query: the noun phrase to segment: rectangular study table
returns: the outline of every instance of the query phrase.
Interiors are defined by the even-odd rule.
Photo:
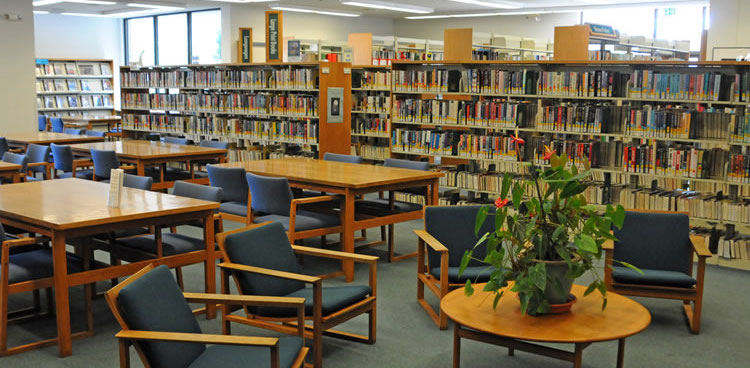
[[[52,143],[59,144],[71,144],[91,142],[101,142],[106,139],[103,137],[94,137],[83,135],[77,135],[52,132],[21,132],[17,133],[10,133],[4,136],[10,146],[25,148],[28,144],[48,145]]]
[[[213,211],[219,207],[218,203],[123,187],[120,209],[107,207],[108,184],[73,178],[68,178],[0,186],[0,222],[38,234],[49,237],[52,244],[57,327],[57,339],[40,344],[58,343],[60,357],[72,355],[72,338],[89,336],[89,331],[72,335],[70,322],[69,287],[131,275],[149,264],[173,266],[189,258],[205,260],[205,291],[210,294],[216,291]],[[178,255],[161,257],[133,263],[68,274],[66,259],[66,240],[111,232],[117,230],[137,227],[178,225],[198,220],[203,221],[206,250]],[[215,318],[215,306],[210,304],[206,308],[208,318]]]
[[[106,125],[107,127],[106,131],[111,131],[113,127],[115,127],[120,124],[121,118],[120,116],[77,116],[73,117],[62,117],[63,122],[65,127],[76,128],[84,128],[92,131],[95,125]]]
[[[21,176],[22,176],[20,172],[21,166],[16,164],[8,163],[0,160],[0,177],[12,179],[13,183],[19,183]]]
[[[165,181],[164,175],[166,170],[166,164],[170,162],[186,162],[190,170],[190,178],[184,180],[201,184],[209,184],[208,178],[196,178],[193,172],[193,166],[190,162],[199,161],[217,160],[223,162],[227,153],[227,149],[221,149],[188,145],[173,144],[154,141],[134,140],[126,140],[122,141],[93,143],[71,145],[73,152],[80,155],[90,155],[90,149],[115,151],[121,162],[135,165],[137,169],[137,175],[144,177],[147,166],[160,166],[161,181],[153,183],[152,190],[159,190],[173,187],[173,181]]]
[[[263,176],[286,177],[292,187],[315,190],[327,193],[344,195],[343,214],[343,251],[354,252],[354,235],[356,231],[420,218],[424,215],[422,210],[409,212],[397,212],[358,220],[355,216],[355,198],[363,194],[385,191],[391,191],[415,187],[428,187],[427,205],[438,205],[439,178],[444,175],[438,172],[413,170],[362,164],[355,164],[304,158],[285,158],[279,159],[224,163],[219,165],[225,167],[242,167],[248,172]],[[352,261],[343,261],[343,272],[347,282],[352,281],[354,276],[354,266]],[[389,198],[393,199],[392,192]]]

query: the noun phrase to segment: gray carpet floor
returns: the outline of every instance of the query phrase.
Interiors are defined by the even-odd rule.
[[[750,340],[750,273],[710,265],[707,270],[702,334],[690,335],[682,311],[681,302],[635,298],[651,312],[652,322],[647,330],[627,340],[625,362],[627,367],[750,367],[750,351],[747,347]],[[452,360],[452,326],[441,332],[416,302],[416,259],[412,259],[390,264],[382,259],[378,265],[377,340],[374,346],[324,337],[324,367],[346,367],[450,367]],[[118,352],[116,340],[113,336],[119,329],[104,299],[97,299],[94,304],[95,320],[95,337],[73,341],[73,356],[62,359],[57,357],[57,346],[50,347],[0,359],[0,367],[114,367],[118,365]],[[505,348],[464,340],[462,347],[462,367],[571,367],[570,363],[521,352],[510,358]],[[9,344],[13,346],[43,338],[55,337],[54,316],[31,321],[13,324],[8,328]],[[617,342],[594,343],[584,351],[583,367],[615,367]],[[422,221],[414,221],[396,226],[396,248],[404,253],[415,250],[416,238],[411,229],[422,228]],[[74,331],[85,328],[81,288],[73,288],[71,292]],[[203,291],[203,266],[189,266],[184,270],[187,291]],[[308,274],[335,270],[338,264],[305,258],[303,267]],[[343,331],[367,333],[367,317],[361,316],[340,326]],[[199,323],[205,333],[220,333],[219,319],[211,321],[199,316]],[[235,325],[232,333],[246,335],[270,335],[266,331]],[[29,305],[29,298],[15,294],[11,299],[11,309]],[[367,266],[358,265],[355,283],[367,283]],[[360,250],[361,252],[386,257],[385,246]],[[137,355],[132,351],[134,366],[142,366]],[[371,239],[379,237],[379,231],[371,230],[368,234]],[[328,285],[344,283],[341,279],[326,280]],[[97,285],[99,290],[107,289],[109,282]],[[308,245],[317,245],[318,241],[310,241]],[[569,350],[571,346],[555,345]]]

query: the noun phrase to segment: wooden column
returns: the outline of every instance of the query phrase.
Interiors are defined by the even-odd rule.
[[[473,32],[472,28],[463,28],[459,29],[444,29],[444,57],[446,61],[467,61],[472,59],[472,46]]]
[[[554,44],[554,59],[565,61],[580,61],[589,59],[589,54],[588,50],[589,42],[590,28],[585,25],[577,25],[575,26],[565,26],[555,27]]]
[[[319,154],[321,159],[325,152],[329,152],[343,154],[350,154],[351,136],[351,63],[334,63],[324,62],[320,63],[319,86],[320,91],[319,122]],[[343,88],[342,100],[338,100],[338,108],[342,118],[340,123],[336,122],[329,122],[328,113],[331,108],[328,101],[329,87],[336,87]]]

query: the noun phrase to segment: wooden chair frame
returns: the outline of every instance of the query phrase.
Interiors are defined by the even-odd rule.
[[[232,263],[226,251],[225,242],[228,235],[267,225],[271,222],[261,223],[247,227],[217,234],[218,245],[223,255],[224,262],[219,264],[221,271],[221,294],[229,294],[229,276],[238,272],[247,272],[285,279],[299,281],[313,286],[313,316],[306,316],[305,320],[312,320],[312,326],[305,324],[305,338],[313,339],[313,367],[322,368],[322,335],[326,335],[352,341],[374,344],[376,340],[376,311],[377,263],[378,257],[291,245],[296,254],[351,261],[369,264],[369,286],[371,290],[371,295],[363,300],[331,314],[324,316],[322,312],[322,278]],[[300,324],[292,318],[278,318],[258,316],[245,309],[246,316],[231,315],[232,311],[225,305],[223,309],[222,318],[223,334],[229,334],[231,330],[231,322],[235,322],[289,334],[294,334]],[[333,330],[332,328],[359,315],[366,313],[369,315],[368,336]],[[243,293],[241,286],[234,276],[235,285],[239,293]]]
[[[608,290],[623,295],[667,299],[682,300],[684,312],[691,332],[698,335],[700,331],[706,259],[712,256],[711,252],[707,249],[703,242],[703,238],[699,236],[690,236],[690,240],[693,250],[687,256],[686,262],[690,263],[689,276],[693,276],[694,255],[698,257],[698,262],[696,278],[696,285],[690,288],[671,287],[648,285],[617,283],[612,279],[612,267],[614,263],[614,242],[610,240],[602,244],[605,252],[605,283]],[[687,214],[687,212],[661,211],[627,209],[632,212]]]
[[[269,347],[271,354],[271,368],[279,368],[279,338],[237,336],[183,333],[130,330],[120,313],[117,303],[117,299],[122,288],[154,269],[154,265],[148,265],[105,293],[105,298],[111,310],[122,329],[114,336],[118,338],[120,364],[121,368],[130,368],[130,357],[129,353],[130,345],[134,346],[145,368],[151,367],[138,341],[160,341],[189,342],[211,344]],[[297,319],[301,327],[304,320],[304,298],[269,297],[194,293],[183,293],[186,301],[197,303],[218,303],[225,307],[229,305],[254,306],[268,306],[293,307],[297,309]],[[302,366],[309,349],[303,346],[292,365],[293,368],[298,368]],[[300,327],[296,334],[304,339],[303,328]]]
[[[417,260],[417,301],[441,330],[447,329],[447,325],[448,319],[440,307],[437,313],[424,298],[424,287],[426,286],[438,297],[438,302],[451,291],[458,288],[463,287],[464,284],[449,283],[448,273],[449,261],[449,249],[425,230],[413,230],[418,237]],[[425,245],[429,246],[432,250],[440,254],[440,277],[438,278],[429,273],[430,267],[429,262],[426,256],[427,251]]]
[[[33,177],[35,172],[30,170],[30,168],[37,167],[44,167],[43,178],[43,180],[47,180],[52,178],[51,172],[54,167],[53,163],[49,162],[35,162],[33,163],[27,163],[27,169],[26,176],[31,176]]]
[[[78,169],[83,168],[93,167],[93,161],[85,159],[74,159],[72,165],[72,177],[76,177],[76,173]],[[58,176],[57,170],[54,168],[54,164],[53,162],[50,169],[53,175],[50,177],[57,178]],[[93,174],[93,169],[92,172]]]
[[[131,170],[135,170],[138,168],[134,165],[122,165],[118,168],[126,171]],[[92,169],[92,180],[94,181],[98,181],[95,169]],[[91,164],[93,167],[93,162]]]
[[[9,284],[9,266],[10,248],[20,246],[44,243],[50,240],[45,237],[28,237],[3,241],[0,253],[1,264],[0,269],[0,356],[8,356],[59,343],[57,337],[8,348],[7,335],[7,329],[9,320],[8,301],[8,295],[31,291],[36,292],[41,289],[48,289],[47,296],[51,309],[53,302],[50,291],[54,286],[54,277],[31,280],[13,284]],[[85,286],[85,306],[87,317],[87,330],[72,334],[73,339],[93,336],[93,311],[92,306],[93,288],[91,284]],[[34,297],[35,303],[38,307],[39,299],[37,292]],[[90,259],[84,256],[83,262],[87,265]]]

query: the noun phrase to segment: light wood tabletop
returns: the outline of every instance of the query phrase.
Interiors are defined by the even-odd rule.
[[[69,144],[89,142],[101,142],[106,139],[103,137],[95,137],[83,135],[77,135],[52,132],[21,132],[17,133],[10,133],[4,136],[10,145],[24,145],[32,144],[49,145],[50,143],[63,144]]]
[[[583,296],[586,287],[574,284],[571,293],[578,298],[569,313],[534,316],[521,314],[517,293],[507,290],[494,310],[493,308],[494,294],[482,290],[484,284],[474,285],[475,293],[469,297],[465,296],[463,287],[446,294],[439,305],[446,314],[455,324],[455,339],[462,337],[508,347],[512,349],[517,349],[554,357],[574,362],[574,366],[580,366],[581,351],[592,342],[619,340],[618,366],[622,365],[625,338],[639,333],[647,328],[651,321],[650,313],[641,305],[632,299],[610,292],[606,293],[608,301],[606,309],[602,310],[602,298],[598,292]],[[519,341],[527,341],[557,343],[572,343],[576,345],[576,352],[569,356],[549,352],[553,349]],[[460,343],[454,339],[454,367],[458,366]]]
[[[21,175],[20,171],[21,167],[20,165],[10,163],[2,161],[0,161],[0,177],[11,178],[14,183],[20,181]]]
[[[227,150],[200,146],[174,144],[154,141],[136,140],[126,140],[122,141],[75,144],[71,145],[72,150],[80,152],[90,152],[90,149],[105,150],[115,151],[120,158],[182,158],[188,156],[196,156],[209,154],[215,154],[222,155],[227,153]]]

